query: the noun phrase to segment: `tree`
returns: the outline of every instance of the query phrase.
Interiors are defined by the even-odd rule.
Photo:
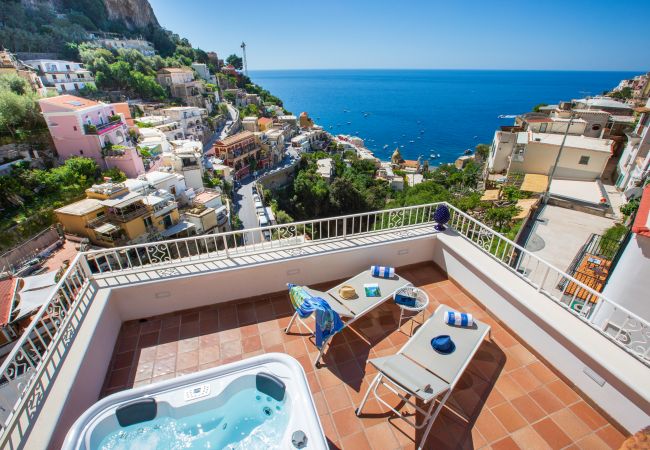
[[[346,176],[335,179],[330,186],[329,200],[331,204],[335,209],[334,214],[348,214],[363,211],[366,209],[366,204],[364,195],[357,187],[351,177]]]
[[[226,59],[226,63],[233,66],[234,68],[238,70],[242,70],[243,68],[243,59],[237,55],[235,54],[230,54]]]
[[[534,112],[540,112],[540,110],[543,106],[544,107],[549,105],[546,103],[540,103],[536,105],[535,105],[533,109]]]
[[[112,182],[118,183],[122,182],[126,180],[126,175],[122,171],[117,168],[111,168],[101,173],[103,174],[101,175],[106,178],[110,178]]]
[[[490,151],[490,145],[481,143],[482,144],[478,144],[475,148],[475,154],[484,161],[488,158]]]
[[[294,203],[297,210],[301,212],[301,217],[318,217],[328,209],[328,203],[329,191],[327,182],[317,173],[311,170],[307,170],[299,173],[296,177],[293,184],[294,196]]]

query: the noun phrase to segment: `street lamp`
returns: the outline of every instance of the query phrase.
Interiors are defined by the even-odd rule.
[[[549,176],[547,186],[545,192],[543,196],[543,203],[546,204],[550,196],[550,188],[553,177],[556,171],[557,167],[559,161],[571,126],[575,117],[574,113],[572,112],[560,146],[550,173]]]

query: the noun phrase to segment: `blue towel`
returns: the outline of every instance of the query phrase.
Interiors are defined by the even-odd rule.
[[[324,340],[340,331],[344,326],[339,316],[323,298],[311,296],[303,287],[291,284],[288,284],[290,298],[295,310],[302,319],[310,316],[314,312],[316,313],[315,317],[316,329],[315,331],[316,345],[321,350]]]
[[[417,303],[417,299],[415,297],[411,297],[403,294],[396,294],[394,298],[394,300],[396,304],[405,306],[410,307],[415,307]]]
[[[394,277],[395,273],[395,269],[391,267],[379,266],[371,266],[370,271],[372,276],[376,277],[385,278],[390,278]]]

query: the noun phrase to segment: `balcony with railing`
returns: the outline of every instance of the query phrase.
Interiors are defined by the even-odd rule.
[[[84,129],[85,133],[89,135],[102,135],[108,132],[116,129],[125,124],[123,123],[121,116],[114,117],[114,116],[110,118],[108,122],[103,124],[85,124]]]
[[[116,207],[108,209],[106,215],[108,219],[113,220],[124,223],[129,222],[148,213],[148,210],[145,205],[141,202],[136,202],[129,205],[125,207],[120,208]]]
[[[420,435],[397,420],[377,403],[370,404],[368,413],[358,418],[352,413],[373,374],[367,359],[393,353],[409,338],[406,329],[397,330],[395,305],[388,303],[361,321],[330,349],[324,367],[315,369],[310,361],[316,351],[305,333],[282,334],[292,312],[284,284],[288,282],[329,287],[375,263],[396,266],[403,276],[430,294],[433,309],[439,302],[470,312],[493,327],[493,337],[484,343],[452,397],[455,412],[447,411],[438,418],[425,448],[460,448],[516,444],[522,447],[564,447],[574,442],[581,448],[618,447],[624,436],[648,424],[650,407],[648,322],[623,308],[452,206],[448,230],[435,231],[431,217],[437,205],[432,204],[271,226],[269,240],[244,239],[259,228],[87,252],[78,255],[60,281],[52,298],[44,305],[0,369],[5,395],[1,448],[58,446],[72,422],[102,395],[266,352],[283,351],[297,358],[304,366],[325,432],[332,445],[344,448],[414,448]],[[577,294],[566,291],[567,281],[583,288],[594,308],[570,309]]]

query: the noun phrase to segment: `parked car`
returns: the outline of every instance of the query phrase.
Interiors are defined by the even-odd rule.
[[[272,236],[270,231],[268,230],[263,230],[263,233],[262,233],[265,240],[270,241]]]
[[[260,208],[264,208],[264,205],[258,200],[257,202],[256,200],[254,205],[256,209]]]

